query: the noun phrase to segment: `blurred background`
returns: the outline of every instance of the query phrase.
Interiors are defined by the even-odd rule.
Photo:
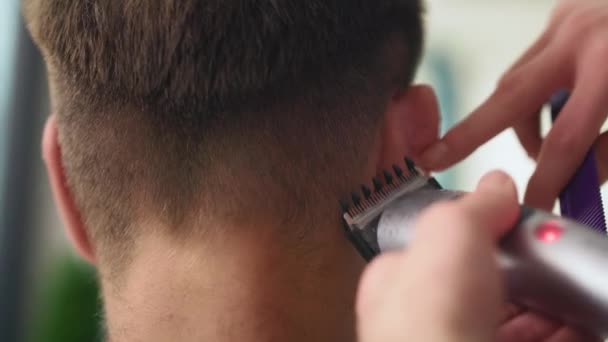
[[[3,0],[0,4],[0,341],[100,341],[99,322],[101,318],[93,270],[75,257],[66,240],[53,206],[40,155],[39,144],[43,122],[49,111],[44,67],[37,52],[25,31],[20,17],[18,0]],[[502,73],[510,64],[542,31],[556,0],[429,0],[428,41],[425,61],[418,81],[432,84],[440,94],[445,130],[473,109],[490,93]],[[471,189],[482,174],[493,169],[502,169],[515,177],[520,191],[524,189],[533,167],[511,131],[507,131],[482,148],[460,165],[440,176],[445,185],[466,190]]]

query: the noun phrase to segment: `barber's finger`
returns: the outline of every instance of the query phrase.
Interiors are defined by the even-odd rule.
[[[608,133],[604,133],[599,137],[594,146],[595,148],[596,156],[595,154],[600,184],[602,184],[608,180]]]
[[[424,213],[416,224],[414,241],[407,253],[390,254],[376,259],[363,274],[359,290],[357,305],[358,329],[360,341],[366,342],[385,341],[427,341],[438,340],[461,341],[487,341],[494,337],[503,303],[500,276],[494,257],[494,236],[505,230],[515,214],[508,213],[517,210],[515,188],[511,180],[503,173],[493,173],[483,179],[477,191],[461,200],[439,204]],[[496,225],[505,227],[494,231]],[[450,279],[449,284],[441,279]]]
[[[566,17],[572,14],[572,12],[565,4],[557,7],[551,15],[551,19],[543,33],[509,69],[507,73],[513,71],[526,64],[537,56],[546,49],[555,37],[558,30]]]
[[[468,238],[487,240],[494,240],[504,233],[517,219],[519,211],[516,188],[510,177],[502,172],[492,172],[482,178],[475,192],[456,202],[438,205],[426,212],[416,224],[415,242],[412,248],[416,254],[420,250],[428,250],[429,254],[452,257],[446,253],[435,253],[441,249],[441,244],[462,248],[450,237],[464,235]],[[369,312],[369,303],[373,301],[373,296],[367,297],[367,293],[381,293],[380,288],[385,288],[391,277],[395,276],[395,270],[405,263],[405,252],[395,252],[382,255],[373,260],[364,273],[360,285],[360,295],[357,308],[365,312]],[[422,264],[426,263],[426,257],[422,257]],[[419,249],[419,245],[425,246]]]
[[[525,198],[526,204],[538,208],[550,210],[555,200],[577,170],[599,133],[601,127],[606,118],[606,114],[608,107],[608,98],[605,94],[605,89],[608,89],[608,69],[602,73],[595,68],[587,68],[581,72],[578,78],[577,87],[547,136],[538,159],[538,166],[529,183]],[[596,61],[591,65],[602,65]]]
[[[365,270],[359,283],[356,302],[357,334],[360,342],[374,342],[378,341],[395,342],[402,340],[406,337],[412,336],[413,332],[403,329],[403,325],[409,323],[408,310],[411,314],[415,304],[411,303],[409,289],[402,283],[400,273],[411,273],[406,264],[404,253],[389,253],[375,258]]]
[[[549,338],[544,341],[547,342],[601,342],[604,340],[592,335],[580,332],[568,327],[562,327]]]
[[[524,53],[509,69],[507,72],[508,73],[512,72],[528,63],[541,53],[549,44],[553,36],[555,31],[554,26],[550,26]]]
[[[444,169],[463,159],[484,143],[507,128],[529,115],[533,115],[543,105],[556,89],[561,88],[569,77],[568,71],[563,69],[565,55],[560,52],[561,46],[547,48],[531,62],[524,66],[505,76],[496,90],[489,98],[468,117],[446,134],[444,138],[427,149],[420,158],[420,164],[428,170],[439,170]]]
[[[511,178],[502,172],[492,172],[482,178],[475,192],[467,195],[457,201],[444,203],[436,206],[425,212],[416,224],[415,236],[416,242],[412,248],[412,254],[429,256],[427,260],[445,257],[454,258],[450,253],[435,253],[437,249],[445,248],[456,253],[469,252],[458,243],[465,245],[473,243],[489,243],[505,233],[517,220],[520,210],[517,200],[517,193],[516,188]]]
[[[410,87],[407,92],[408,102],[405,113],[400,115],[404,122],[401,127],[405,127],[405,132],[401,130],[393,130],[393,133],[407,139],[408,151],[412,156],[416,156],[433,143],[438,140],[439,136],[441,116],[439,103],[434,91],[429,85],[416,85]],[[426,108],[424,115],[420,115],[420,108]],[[404,153],[402,150],[398,153]]]
[[[405,273],[405,256],[403,252],[393,252],[384,254],[377,257],[367,266],[362,276],[360,281],[357,295],[356,308],[358,318],[368,320],[373,320],[380,319],[379,314],[379,310],[383,310],[382,315],[388,314],[383,306],[386,301],[394,300],[393,288],[396,283],[397,272],[403,269]],[[365,324],[370,322],[361,322]]]
[[[526,118],[514,126],[514,129],[518,139],[524,148],[529,157],[536,160],[541,149],[543,141],[541,134],[540,115],[540,111],[536,114]]]
[[[426,298],[427,306],[424,310],[428,317],[441,317],[432,322],[438,334],[464,336],[466,341],[490,340],[494,335],[500,319],[503,303],[501,278],[495,259],[495,239],[506,231],[516,222],[519,212],[515,187],[511,179],[503,173],[496,172],[490,174],[483,179],[475,192],[458,201],[438,205],[426,212],[420,220],[414,235],[415,242],[408,255],[408,261],[418,276],[415,281],[429,293]],[[442,278],[450,279],[449,286],[437,279],[439,273]]]
[[[557,322],[549,320],[531,312],[524,312],[502,325],[498,331],[496,339],[497,342],[534,342],[543,341],[553,335],[560,329],[561,325]]]
[[[463,209],[475,221],[477,228],[490,232],[493,238],[497,239],[507,232],[512,226],[519,216],[520,208],[517,201],[517,190],[512,178],[502,171],[494,171],[486,175],[481,179],[475,192],[464,197],[459,204]]]
[[[492,172],[484,177],[480,182],[475,192],[467,195],[458,201],[441,203],[424,212],[417,223],[414,235],[416,243],[411,248],[411,258],[421,257],[425,259],[421,263],[428,263],[436,259],[448,258],[453,260],[461,254],[472,252],[467,248],[474,244],[493,246],[493,241],[506,232],[517,220],[520,210],[517,200],[516,188],[511,178],[502,172]],[[446,253],[436,253],[437,249],[446,251]],[[439,263],[444,261],[439,259]]]

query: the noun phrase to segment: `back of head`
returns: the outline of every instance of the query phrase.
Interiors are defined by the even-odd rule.
[[[420,56],[422,41],[421,4],[416,0],[167,0],[159,1],[137,0],[109,1],[25,0],[25,13],[31,31],[47,62],[66,178],[97,252],[106,264],[123,266],[128,258],[127,247],[146,230],[146,222],[155,221],[176,237],[197,234],[201,223],[243,223],[278,224],[305,229],[336,212],[336,198],[362,179],[370,146],[380,126],[383,111],[393,89],[407,86],[413,77]]]

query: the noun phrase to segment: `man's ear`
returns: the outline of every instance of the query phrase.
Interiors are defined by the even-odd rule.
[[[389,103],[385,112],[382,130],[380,157],[376,166],[376,172],[389,168],[394,164],[402,164],[405,155],[416,160],[418,154],[439,138],[440,115],[439,106],[434,90],[430,86],[422,85],[416,85],[394,94]]]
[[[54,115],[51,115],[47,121],[44,130],[42,144],[43,158],[45,162],[46,168],[54,199],[61,218],[64,224],[69,238],[79,254],[86,260],[91,263],[95,263],[95,255],[84,225],[70,190],[67,184],[64,171],[61,151],[58,139],[58,132]]]

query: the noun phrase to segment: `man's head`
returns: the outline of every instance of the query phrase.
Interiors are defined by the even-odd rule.
[[[353,186],[369,179],[381,168],[424,146],[428,139],[413,139],[412,131],[419,130],[421,136],[434,138],[437,132],[437,107],[428,88],[409,88],[419,62],[423,38],[421,1],[415,0],[238,0],[96,0],[90,1],[24,0],[25,15],[32,35],[40,47],[48,67],[55,118],[50,119],[45,138],[45,155],[55,195],[68,229],[82,255],[97,263],[102,274],[122,275],[141,248],[140,240],[155,233],[179,241],[200,241],[262,230],[301,242],[323,230],[339,230],[338,199]]]

